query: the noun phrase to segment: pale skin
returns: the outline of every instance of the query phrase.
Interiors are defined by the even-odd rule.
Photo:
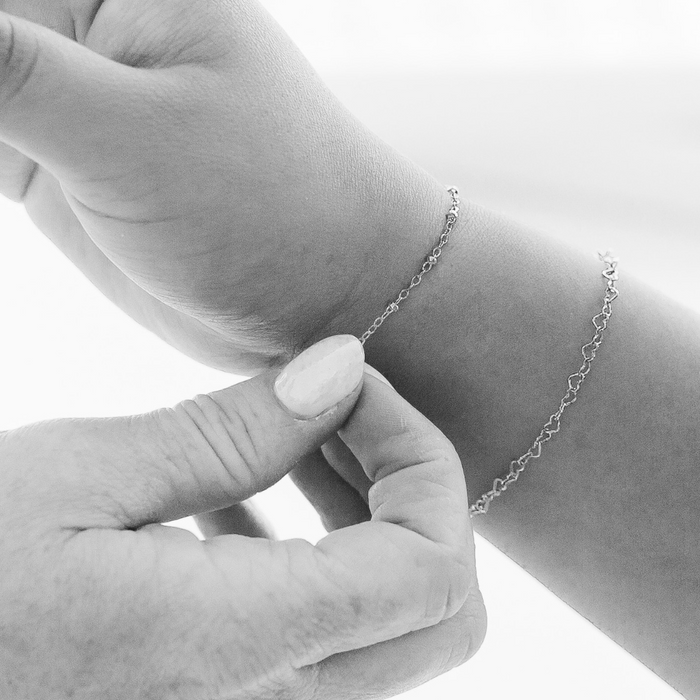
[[[70,34],[76,17],[76,38],[101,53],[134,63],[134,56],[119,51],[134,43],[133,27],[139,16],[146,29],[137,36],[153,65],[168,65],[167,72],[141,70],[131,87],[127,67],[118,66],[123,99],[109,101],[100,86],[113,64],[100,60],[95,77],[74,82],[59,118],[38,108],[53,76],[40,70],[0,108],[0,137],[43,165],[29,181],[30,162],[10,150],[3,156],[17,170],[3,181],[4,193],[23,199],[32,218],[106,294],[140,322],[197,359],[229,370],[252,371],[278,362],[312,340],[337,332],[361,333],[411,275],[434,242],[450,200],[442,185],[374,138],[334,101],[272,21],[252,3],[178,3],[158,3],[190,18],[186,26],[219,28],[202,43],[193,29],[189,42],[198,48],[181,71],[163,36],[169,24],[158,16],[159,31],[148,31],[148,3],[104,3],[91,26],[91,7],[5,2],[1,8]],[[474,527],[688,698],[700,698],[700,551],[697,406],[700,400],[700,326],[697,315],[623,274],[610,330],[579,401],[569,409],[563,429],[521,479]],[[399,392],[441,428],[460,452],[472,501],[528,447],[564,393],[566,377],[577,368],[603,294],[600,262],[470,204],[465,208],[447,253],[425,284],[367,345],[368,361],[387,375]],[[366,480],[334,443],[325,449],[327,458],[354,488],[299,471],[299,479],[323,512],[328,493],[352,499],[342,518],[357,520]],[[155,79],[169,77],[158,97],[165,113],[181,116],[156,128],[137,112],[151,113],[155,106],[124,98],[139,93],[138,81]],[[272,270],[284,298],[249,293],[261,270]],[[75,199],[105,215],[141,221],[136,224],[89,214]],[[29,62],[16,56],[15,73],[4,69],[3,86]],[[207,196],[188,209],[194,185]],[[146,223],[174,210],[178,216],[164,224]],[[56,43],[56,54],[81,49],[75,44]],[[187,102],[196,86],[203,96],[202,103]],[[280,115],[291,115],[285,124],[270,123]],[[245,147],[260,157],[241,157]]]
[[[475,574],[473,543],[460,461],[448,439],[390,387],[363,373],[362,348],[355,338],[357,377],[346,396],[313,419],[286,410],[272,386],[279,372],[271,370],[238,385],[144,415],[121,418],[47,421],[0,434],[2,533],[0,551],[6,572],[1,581],[0,695],[25,700],[36,698],[194,700],[268,698],[303,700],[391,696],[468,660],[482,642],[487,621]],[[200,541],[189,532],[164,526],[160,522],[231,505],[276,482],[302,457],[315,451],[335,432],[365,465],[375,485],[370,500],[373,520],[335,531],[314,546],[302,540],[275,541],[229,534]]]

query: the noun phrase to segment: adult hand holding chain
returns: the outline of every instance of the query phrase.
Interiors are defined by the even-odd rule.
[[[389,386],[363,374],[363,350],[355,337],[336,335],[310,348],[278,375],[273,370],[236,386],[146,415],[112,419],[47,421],[0,435],[2,526],[1,554],[6,573],[1,580],[0,696],[17,698],[58,697],[115,699],[156,698],[325,698],[386,697],[449,669],[475,652],[485,633],[485,615],[476,579],[466,496],[460,461],[448,440]],[[336,431],[375,482],[370,495],[372,521],[333,532],[314,546],[300,540],[277,542],[228,534],[201,543],[193,535],[157,523],[232,504],[270,485]]]

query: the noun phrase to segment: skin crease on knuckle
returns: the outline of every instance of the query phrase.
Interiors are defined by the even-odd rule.
[[[166,413],[174,418],[174,429],[180,442],[188,438],[192,440],[182,452],[182,458],[188,460],[197,459],[191,455],[200,454],[219,471],[222,484],[227,485],[228,489],[234,488],[238,493],[253,493],[253,474],[262,473],[263,463],[257,449],[256,441],[248,425],[255,425],[256,418],[245,401],[241,400],[234,410],[225,410],[211,395],[201,395],[191,399],[185,400]]]

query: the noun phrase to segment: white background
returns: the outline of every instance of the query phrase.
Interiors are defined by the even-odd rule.
[[[683,303],[700,308],[697,268],[700,251],[700,2],[640,1],[537,2],[533,0],[463,1],[456,0],[406,1],[267,0],[266,4],[345,103],[384,138],[447,183],[459,185],[466,196],[568,240],[589,251],[612,245],[623,258],[623,275],[634,272]],[[194,364],[133,323],[96,292],[33,227],[19,205],[0,201],[0,296],[2,300],[0,429],[56,416],[129,414],[175,403],[184,397],[228,385],[234,378]],[[477,544],[480,578],[490,616],[489,635],[481,651],[469,664],[409,694],[406,699],[535,696],[543,700],[613,699],[672,700],[677,694],[480,538]],[[282,536],[320,537],[323,533],[313,513],[286,483],[258,498]]]

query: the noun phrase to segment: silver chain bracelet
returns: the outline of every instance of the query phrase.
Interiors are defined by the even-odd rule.
[[[469,508],[470,515],[485,514],[494,498],[501,495],[507,488],[517,480],[529,462],[540,457],[543,444],[550,440],[560,429],[562,415],[567,407],[576,401],[581,387],[590,370],[591,365],[602,342],[603,336],[612,314],[612,302],[618,297],[619,292],[615,284],[618,280],[618,259],[609,252],[598,253],[598,257],[605,265],[602,275],[607,282],[601,311],[591,320],[595,328],[593,338],[580,349],[584,360],[578,370],[567,378],[567,390],[560,402],[558,408],[550,417],[528,450],[518,458],[511,461],[509,470],[505,475],[494,480],[491,489],[478,498]],[[446,217],[446,221],[438,243],[426,257],[419,271],[411,280],[409,286],[403,289],[394,301],[389,303],[384,311],[359,338],[362,345],[376,331],[391,314],[399,311],[399,306],[409,295],[411,290],[420,284],[424,275],[436,265],[444,247],[448,243],[450,235],[459,215],[459,206],[460,202],[457,188],[451,186],[448,190],[452,197],[452,205]]]
[[[374,334],[389,316],[399,310],[399,306],[409,295],[411,290],[420,284],[424,275],[436,265],[444,247],[448,243],[450,235],[458,217],[460,200],[458,191],[456,187],[449,187],[448,191],[452,197],[452,205],[446,216],[446,221],[437,244],[426,257],[419,270],[412,278],[408,287],[402,289],[395,300],[389,303],[382,314],[376,318],[368,329],[360,336],[359,340],[363,345],[370,336]]]
[[[594,336],[581,350],[583,361],[578,371],[570,375],[567,380],[568,388],[557,409],[550,417],[527,452],[511,462],[509,471],[505,476],[495,479],[491,489],[482,495],[469,509],[470,515],[485,514],[492,500],[503,493],[509,485],[516,481],[530,460],[541,456],[542,445],[560,430],[560,420],[567,406],[576,401],[580,389],[590,370],[591,365],[602,342],[603,335],[612,314],[612,303],[620,293],[614,284],[618,279],[617,265],[619,261],[609,252],[597,254],[605,266],[602,275],[606,281],[606,288],[603,300],[602,309],[592,320],[595,330]]]

